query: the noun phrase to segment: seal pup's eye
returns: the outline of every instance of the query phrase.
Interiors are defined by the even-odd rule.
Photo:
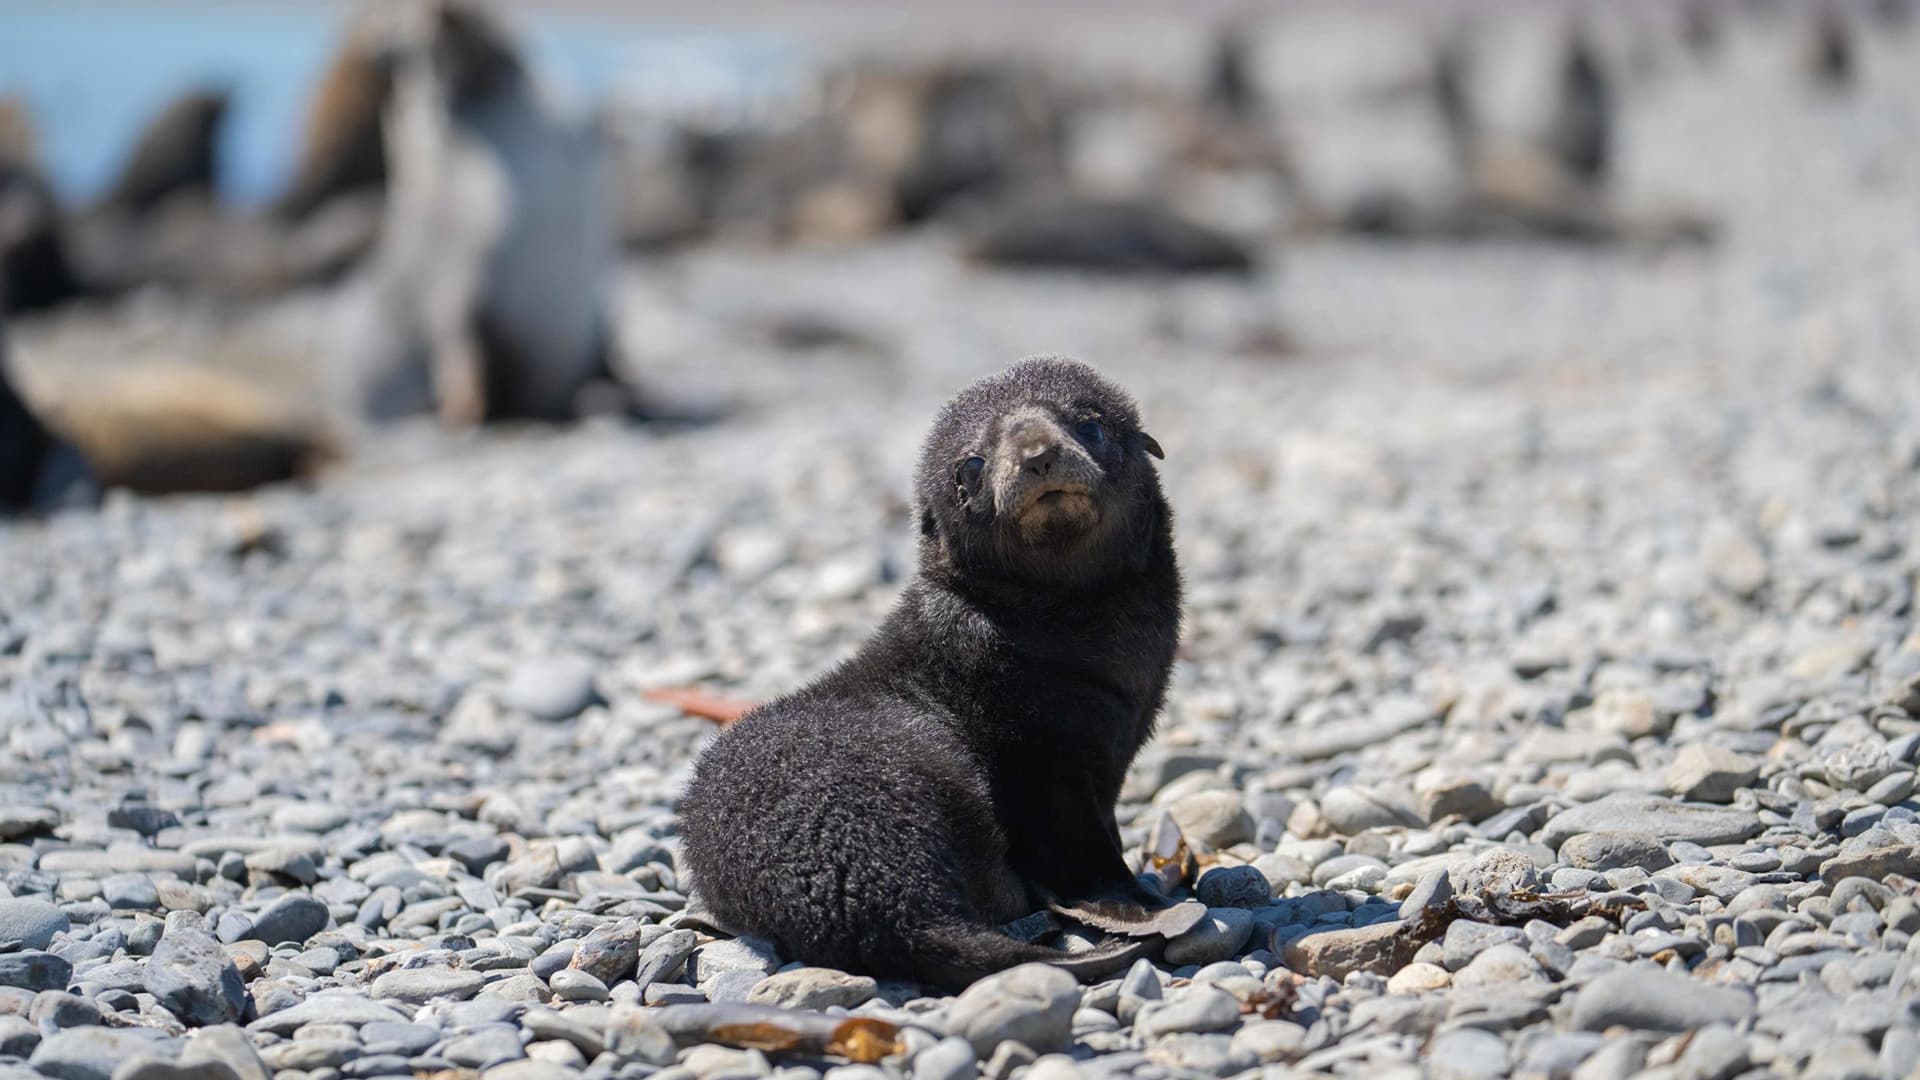
[[[1098,450],[1104,446],[1107,438],[1105,430],[1096,419],[1086,419],[1077,424],[1074,429],[1074,435],[1091,449]]]
[[[976,455],[968,457],[957,464],[955,468],[955,481],[963,498],[969,497],[978,490],[986,463],[982,457]]]

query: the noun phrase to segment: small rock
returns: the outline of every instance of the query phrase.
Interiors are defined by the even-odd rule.
[[[272,904],[254,919],[249,936],[273,945],[288,942],[301,943],[326,928],[330,920],[330,913],[326,903],[306,893],[289,893]]]
[[[1295,972],[1312,976],[1325,976],[1340,981],[1355,970],[1387,975],[1405,966],[1419,946],[1407,932],[1407,924],[1399,919],[1357,928],[1313,932],[1286,942],[1282,950],[1287,966]]]
[[[240,1080],[270,1080],[271,1073],[252,1042],[241,1027],[233,1025],[217,1025],[200,1029],[189,1038],[180,1056],[181,1065],[189,1067],[204,1064],[222,1065]]]
[[[573,949],[567,966],[587,972],[604,984],[610,985],[627,977],[635,968],[647,928],[637,920],[623,920],[618,923],[598,928],[579,940]]]
[[[311,858],[304,852],[276,846],[251,853],[244,857],[244,864],[247,869],[292,880],[309,886],[318,880],[318,873]]]
[[[1257,869],[1250,865],[1212,867],[1201,875],[1195,891],[1199,900],[1210,908],[1251,908],[1263,906],[1271,901],[1273,895],[1271,882]]]
[[[43,1039],[29,1058],[30,1066],[41,1074],[66,1080],[111,1080],[116,1068],[123,1062],[133,1059],[166,1059],[176,1056],[180,1043],[154,1028],[104,1028],[92,1027],[58,1032]]]
[[[1437,1080],[1477,1080],[1508,1075],[1508,1056],[1506,1044],[1498,1034],[1474,1027],[1459,1027],[1435,1037],[1427,1051],[1426,1060],[1432,1065],[1429,1074]]]
[[[1718,525],[1709,530],[1702,542],[1701,559],[1711,580],[1721,588],[1742,599],[1753,599],[1765,587],[1770,575],[1768,561],[1763,551],[1741,531],[1731,525]]]
[[[197,928],[170,929],[155,948],[146,968],[145,986],[168,1010],[192,1027],[238,1022],[243,1016],[248,999],[241,975],[213,935]]]
[[[1072,1017],[1079,1004],[1079,992],[1073,977],[1060,969],[1040,964],[1024,964],[977,981],[959,996],[948,1013],[947,1031],[967,1040],[977,1055],[991,1055],[1002,1042],[1016,1042],[1037,1050],[1064,1049],[1070,1040]]]
[[[1617,1026],[1650,1031],[1679,1032],[1716,1024],[1736,1024],[1754,1012],[1754,999],[1743,991],[1650,966],[1636,965],[1606,973],[1585,986],[1574,999],[1571,1026],[1582,1031],[1602,1031]]]
[[[1436,869],[1428,872],[1416,883],[1412,891],[1403,899],[1399,913],[1401,920],[1415,920],[1426,912],[1440,907],[1453,897],[1454,889],[1450,874],[1444,869]]]
[[[748,1002],[795,1009],[822,1010],[833,1007],[853,1008],[872,998],[877,990],[877,981],[870,977],[850,974],[829,968],[804,967],[770,974],[759,981],[747,995]]]
[[[1413,994],[1442,989],[1451,984],[1452,976],[1446,969],[1434,964],[1416,962],[1409,964],[1393,974],[1387,981],[1387,991],[1392,994]]]
[[[100,882],[100,894],[113,910],[153,911],[159,907],[159,892],[152,878],[144,873],[123,873],[110,875]]]
[[[0,804],[0,842],[9,842],[19,839],[49,833],[60,824],[60,817],[57,811],[49,808],[16,804]]]
[[[1704,846],[1740,843],[1759,833],[1763,827],[1755,812],[1735,808],[1683,803],[1640,793],[1619,793],[1560,812],[1543,826],[1537,841],[1555,849],[1577,834],[1599,831],[1619,833],[1666,843],[1683,840]]]
[[[1809,648],[1798,655],[1788,666],[1787,671],[1794,678],[1813,683],[1825,683],[1855,671],[1863,664],[1871,653],[1870,649],[1858,642],[1850,640],[1837,640]]]
[[[1681,798],[1693,801],[1720,803],[1730,802],[1738,791],[1752,785],[1759,776],[1759,763],[1745,756],[1711,743],[1691,742],[1681,747],[1664,773],[1668,790]]]
[[[166,829],[179,827],[181,821],[173,811],[142,802],[126,802],[112,808],[108,814],[108,823],[111,827],[129,829],[149,838]]]
[[[390,971],[374,980],[370,993],[374,999],[396,1000],[417,1005],[441,998],[463,1000],[473,997],[485,984],[485,978],[480,972],[463,969],[423,967]]]
[[[912,1080],[971,1080],[977,1073],[978,1058],[972,1046],[965,1038],[947,1037],[922,1051],[912,1059]]]
[[[28,950],[45,950],[52,942],[54,935],[67,932],[69,928],[69,917],[58,907],[45,901],[29,898],[0,899],[0,949],[13,948]]]
[[[1518,945],[1502,943],[1491,946],[1482,951],[1454,975],[1452,984],[1462,989],[1544,981],[1543,973],[1526,949]]]
[[[1483,952],[1495,946],[1504,944],[1524,947],[1526,942],[1525,934],[1517,927],[1497,926],[1466,919],[1459,919],[1449,924],[1442,940],[1443,965],[1450,971],[1459,972]]]
[[[1334,834],[1351,836],[1373,828],[1386,828],[1406,826],[1412,823],[1402,811],[1368,791],[1353,786],[1340,786],[1329,789],[1320,802],[1320,811]]]
[[[592,974],[580,969],[568,968],[555,973],[548,981],[555,998],[568,1002],[595,1002],[608,1000],[609,994],[607,986]]]
[[[41,1040],[40,1027],[23,1016],[0,1013],[0,1054],[23,1058],[29,1056]]]
[[[662,1066],[672,1064],[677,1056],[677,1049],[671,1035],[645,1010],[629,1007],[616,1007],[606,1027],[606,1049],[616,1055],[649,1064]]]
[[[1671,728],[1671,717],[1663,712],[1646,695],[1624,690],[1608,690],[1601,693],[1586,714],[1596,732],[1632,740],[1652,736],[1666,736]]]
[[[698,937],[692,930],[676,929],[665,934],[643,948],[636,963],[635,981],[642,989],[657,981],[669,981],[676,977],[698,945]]]
[[[595,687],[596,664],[590,659],[579,656],[561,656],[523,663],[515,669],[501,692],[501,703],[511,709],[527,713],[536,719],[551,722],[566,720],[603,701]]]
[[[1848,852],[1844,851],[1820,864],[1820,877],[1830,883],[1836,883],[1847,878],[1860,877],[1882,880],[1894,875],[1920,879],[1920,846],[1894,844]]]
[[[331,990],[317,993],[289,1007],[267,1013],[249,1025],[249,1029],[285,1036],[308,1024],[343,1024],[356,1027],[375,1022],[409,1023],[408,1016],[350,990]]]
[[[68,986],[72,973],[72,965],[65,959],[50,952],[35,950],[0,953],[0,987],[12,987],[35,992],[47,990],[63,990]]]
[[[560,1064],[530,1058],[504,1063],[482,1070],[480,1080],[577,1080],[582,1074],[578,1071]]]
[[[764,976],[773,972],[781,964],[771,945],[759,939],[744,937],[706,943],[694,953],[691,963],[696,985],[706,989],[717,980],[737,973],[745,977],[741,997]]]
[[[1253,839],[1255,823],[1245,809],[1241,795],[1236,791],[1201,791],[1177,800],[1167,808],[1176,823],[1188,839],[1215,850]]]
[[[1524,890],[1536,890],[1539,886],[1538,873],[1531,859],[1524,853],[1511,848],[1496,847],[1483,852],[1472,862],[1458,869],[1454,887],[1457,893],[1469,896],[1502,897]]]
[[[1603,831],[1582,833],[1568,838],[1559,846],[1558,859],[1571,866],[1601,872],[1635,866],[1653,873],[1672,864],[1672,858],[1665,845],[1657,839],[1641,835]]]
[[[1240,908],[1226,907],[1209,907],[1206,915],[1193,928],[1167,942],[1163,954],[1163,961],[1171,966],[1200,965],[1233,958],[1246,945],[1256,922],[1251,912]]]
[[[1452,778],[1426,790],[1421,796],[1421,814],[1430,825],[1455,816],[1467,821],[1476,823],[1485,820],[1505,808],[1505,804],[1495,796],[1482,781],[1470,778]]]
[[[1184,1032],[1213,1032],[1230,1030],[1239,1023],[1241,1012],[1238,1000],[1230,994],[1211,986],[1189,987],[1165,1001],[1143,1007],[1134,1025],[1149,1038]]]
[[[1304,1050],[1308,1032],[1298,1024],[1283,1020],[1261,1020],[1249,1018],[1233,1035],[1231,1045],[1235,1051],[1260,1063],[1274,1063],[1290,1061],[1299,1057]]]

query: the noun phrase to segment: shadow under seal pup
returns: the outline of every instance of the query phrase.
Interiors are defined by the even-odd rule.
[[[1086,979],[1105,976],[1144,952],[1156,938],[1185,932],[1205,913],[1198,903],[1174,904],[1139,882],[1124,861],[1113,809],[1126,769],[1155,726],[1179,635],[1180,591],[1170,512],[1148,457],[1161,455],[1128,396],[1084,363],[1035,356],[963,390],[940,414],[925,444],[916,480],[919,570],[882,626],[854,657],[801,690],[756,708],[717,736],[701,756],[680,807],[683,847],[699,895],[720,924],[773,940],[784,955],[818,964],[955,988],[1017,963],[1047,961]],[[1126,936],[1076,954],[1018,940],[996,926],[1041,908]]]

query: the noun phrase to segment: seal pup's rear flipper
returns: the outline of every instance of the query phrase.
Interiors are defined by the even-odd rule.
[[[1056,914],[1094,928],[1132,938],[1160,937],[1173,938],[1189,931],[1205,917],[1207,907],[1197,901],[1153,904],[1133,895],[1102,894],[1068,901],[1051,900],[1047,908]]]
[[[917,981],[960,990],[981,978],[1023,963],[1044,963],[1064,970],[1085,984],[1117,974],[1158,945],[1159,941],[1112,938],[1087,951],[1074,953],[1020,941],[984,926],[957,923],[921,933],[910,959]]]

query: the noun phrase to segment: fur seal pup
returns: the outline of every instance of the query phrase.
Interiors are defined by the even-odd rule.
[[[503,419],[567,420],[586,410],[642,413],[636,394],[612,375],[610,326],[603,291],[613,272],[615,233],[597,131],[558,115],[542,98],[508,35],[486,10],[454,0],[419,0],[389,7],[395,81],[385,117],[388,188],[380,244],[345,351],[358,398],[376,419],[436,408],[443,422],[456,427]]]
[[[684,853],[703,901],[722,924],[774,940],[784,955],[815,963],[955,988],[1013,964],[1042,960],[1086,977],[1104,974],[1143,951],[1143,942],[1111,942],[1079,956],[1014,939],[995,925],[1048,905],[1102,927],[1181,933],[1204,911],[1196,903],[1174,906],[1139,883],[1124,860],[1113,811],[1124,773],[1156,722],[1179,635],[1180,591],[1170,511],[1149,458],[1161,456],[1129,396],[1082,362],[1035,356],[965,388],[939,415],[925,444],[916,478],[920,565],[891,614],[856,656],[801,690],[758,707],[719,733],[699,758],[679,809]]]

